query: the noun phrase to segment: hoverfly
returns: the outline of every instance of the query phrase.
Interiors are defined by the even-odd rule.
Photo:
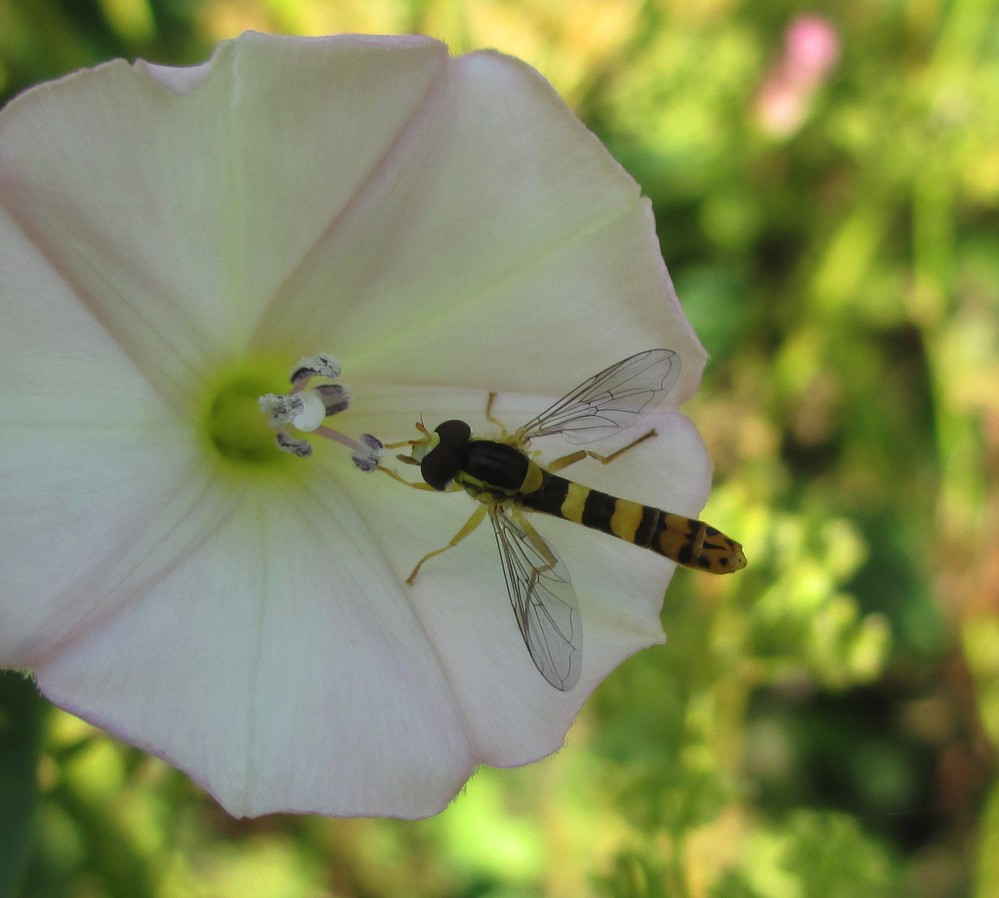
[[[571,443],[582,444],[602,439],[629,427],[653,410],[676,383],[680,370],[679,355],[668,349],[652,349],[633,355],[591,377],[518,430],[491,438],[473,436],[470,426],[462,420],[447,420],[430,432],[421,422],[416,425],[422,437],[387,447],[411,446],[411,455],[397,455],[399,461],[419,466],[424,483],[411,483],[387,468],[380,469],[411,487],[439,491],[465,491],[481,503],[448,545],[430,552],[419,561],[406,581],[412,584],[425,561],[457,545],[488,516],[493,527],[510,601],[521,633],[534,664],[552,686],[565,692],[576,684],[581,670],[582,628],[576,596],[566,566],[522,513],[528,509],[576,522],[662,554],[679,564],[714,573],[729,573],[743,568],[747,562],[740,545],[704,522],[589,489],[554,473],[588,456],[606,463],[656,433],[652,430],[607,457],[580,449],[541,467],[529,453],[531,440],[559,434]],[[490,413],[495,394],[490,394],[485,417],[502,428]]]

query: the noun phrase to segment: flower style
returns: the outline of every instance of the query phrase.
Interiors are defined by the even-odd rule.
[[[419,37],[292,38],[244,34],[192,69],[115,61],[26,92],[0,113],[0,368],[0,471],[3,481],[0,665],[32,671],[51,701],[186,770],[236,816],[286,811],[418,817],[442,810],[478,764],[518,766],[556,751],[587,695],[624,657],[663,639],[658,616],[672,563],[559,520],[535,520],[571,569],[587,633],[580,683],[570,692],[554,690],[531,664],[509,607],[492,537],[483,530],[427,564],[411,587],[404,582],[417,559],[448,541],[471,511],[466,497],[409,490],[380,472],[363,473],[344,446],[315,438],[308,459],[278,451],[258,399],[288,392],[288,373],[297,358],[330,351],[342,366],[341,387],[321,393],[341,441],[407,439],[420,416],[430,424],[458,416],[484,429],[486,392],[499,392],[494,413],[516,427],[588,375],[642,348],[666,345],[681,356],[684,373],[654,424],[659,433],[610,466],[584,461],[571,469],[574,479],[685,514],[697,513],[707,496],[710,466],[695,430],[675,408],[696,389],[705,357],[679,306],[658,250],[649,203],[534,69],[492,51],[451,58],[442,43]]]

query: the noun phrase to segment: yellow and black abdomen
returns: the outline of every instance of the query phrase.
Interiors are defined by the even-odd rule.
[[[530,492],[523,492],[517,498],[524,507],[566,519],[654,551],[683,565],[715,573],[726,573],[741,569],[747,564],[741,546],[703,521],[675,514],[591,489],[538,468],[541,475],[540,487]]]

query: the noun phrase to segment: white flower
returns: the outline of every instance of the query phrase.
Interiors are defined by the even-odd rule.
[[[380,473],[361,473],[344,447],[317,439],[307,460],[278,452],[257,397],[284,392],[294,359],[326,350],[341,361],[352,404],[329,422],[345,435],[411,438],[414,422],[459,417],[483,428],[486,392],[499,391],[496,413],[516,427],[584,378],[639,349],[662,345],[680,353],[684,371],[669,404],[687,400],[699,381],[705,355],[680,310],[658,251],[649,202],[533,69],[493,52],[450,58],[442,44],[420,37],[287,38],[248,34],[220,46],[210,62],[187,70],[116,61],[28,91],[0,113],[0,475],[2,479],[0,665],[31,670],[51,701],[186,770],[236,816],[280,810],[417,817],[443,809],[478,764],[517,766],[555,751],[588,694],[625,656],[662,639],[658,615],[672,563],[565,521],[533,519],[572,570],[587,634],[583,672],[575,690],[559,693],[538,674],[520,638],[487,527],[426,565],[412,588],[403,581],[422,554],[447,542],[472,510],[468,497],[412,491]],[[687,514],[696,512],[707,496],[709,467],[698,437],[683,415],[667,410],[654,421],[660,434],[609,467],[583,461],[569,472],[580,481]]]

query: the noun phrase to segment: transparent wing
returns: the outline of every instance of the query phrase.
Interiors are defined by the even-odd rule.
[[[674,386],[680,374],[680,358],[675,351],[664,349],[650,349],[627,358],[590,378],[517,431],[516,435],[522,442],[538,437],[560,434],[570,443],[584,443],[599,440],[631,425],[656,407]]]
[[[568,691],[576,684],[581,670],[582,652],[582,633],[581,616],[567,570],[548,545],[527,521],[515,510],[508,513],[499,505],[491,505],[490,515],[501,559],[509,597],[524,641],[535,665],[549,683],[559,690]]]

